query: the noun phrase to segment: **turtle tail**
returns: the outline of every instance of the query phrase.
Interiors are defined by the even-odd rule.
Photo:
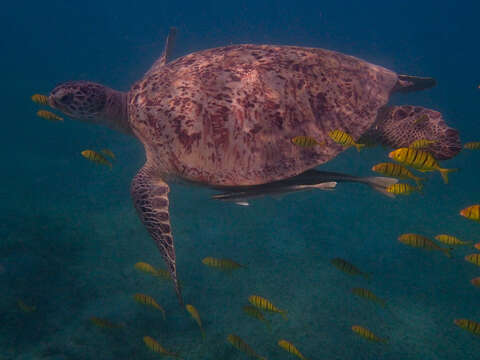
[[[398,75],[398,80],[396,85],[393,90],[397,92],[401,92],[403,93],[415,91],[419,91],[427,89],[435,86],[437,81],[433,78],[427,77],[422,77],[406,75]]]
[[[366,177],[361,179],[362,182],[368,185],[373,189],[388,197],[393,198],[395,197],[395,195],[391,193],[387,192],[388,185],[389,186],[398,183],[398,179],[385,177]]]

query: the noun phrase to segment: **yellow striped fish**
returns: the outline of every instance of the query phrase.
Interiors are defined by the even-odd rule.
[[[420,149],[400,148],[389,153],[389,157],[394,160],[405,165],[410,166],[423,172],[432,171],[439,171],[445,183],[448,183],[448,173],[457,170],[455,169],[449,169],[441,168],[436,160],[430,153]]]
[[[48,97],[44,95],[40,94],[34,94],[31,98],[32,101],[38,104],[43,105],[48,105]]]
[[[179,354],[168,351],[164,348],[155,340],[152,337],[148,336],[144,336],[143,339],[144,342],[147,347],[154,352],[157,353],[167,356],[169,356],[179,358]]]
[[[116,156],[115,155],[111,150],[107,149],[103,149],[99,152],[101,153],[105,156],[109,157],[114,160],[116,159]]]
[[[105,165],[109,167],[111,170],[112,166],[112,165],[104,156],[97,152],[92,150],[85,150],[81,152],[81,155],[87,159],[98,164]]]
[[[478,204],[476,204],[463,209],[460,211],[460,215],[468,219],[475,221],[480,222],[480,205]]]
[[[198,311],[193,305],[189,304],[187,304],[186,307],[186,309],[192,317],[197,323],[200,329],[202,336],[203,339],[205,339],[205,334],[203,329],[202,324]]]
[[[356,325],[352,326],[352,331],[353,331],[359,335],[371,341],[381,343],[386,343],[388,339],[381,338],[374,334],[373,332],[366,328],[359,325]]]
[[[163,319],[165,320],[165,311],[151,296],[144,294],[136,293],[133,297],[135,301],[141,304],[149,306],[154,308],[162,312]]]
[[[378,304],[383,307],[386,305],[385,300],[381,299],[374,294],[374,293],[367,289],[361,288],[352,288],[352,293],[358,296],[374,302]]]
[[[419,187],[421,185],[421,181],[425,179],[420,177],[415,176],[412,172],[403,166],[399,164],[387,162],[388,163],[381,163],[377,164],[372,167],[372,171],[374,171],[387,176],[394,177],[401,179],[410,179],[414,180]]]
[[[409,195],[413,193],[414,192],[421,192],[423,187],[421,185],[417,186],[413,186],[409,184],[405,183],[398,183],[390,185],[386,188],[386,192],[391,193],[397,195]]]
[[[134,268],[145,273],[150,274],[156,276],[157,274],[157,269],[155,268],[151,265],[145,262],[137,262],[134,266]]]
[[[296,145],[307,148],[319,145],[323,145],[326,143],[324,142],[318,142],[315,138],[308,136],[296,136],[291,139],[291,142]]]
[[[474,254],[470,254],[465,256],[465,260],[468,262],[469,262],[478,266],[480,266],[480,254],[476,253]]]
[[[466,319],[455,319],[454,322],[456,325],[476,335],[480,335],[480,323],[478,323],[472,320]]]
[[[427,114],[424,114],[418,117],[418,118],[413,121],[414,125],[417,125],[422,123],[428,120],[429,120],[429,118]]]
[[[464,148],[467,149],[472,150],[476,150],[480,149],[480,142],[469,142],[465,144],[464,143]]]
[[[356,267],[352,264],[343,259],[339,258],[335,258],[331,260],[331,263],[340,270],[350,275],[357,275],[362,276],[368,279],[370,275],[361,271]]]
[[[203,264],[210,267],[225,271],[230,271],[241,268],[245,266],[238,263],[232,260],[228,259],[222,259],[211,257],[207,257],[202,260]]]
[[[286,315],[287,311],[286,310],[282,310],[278,308],[272,303],[268,300],[267,299],[257,295],[253,295],[249,296],[248,300],[251,304],[260,309],[263,310],[276,313],[280,313],[284,318],[286,321],[287,317]]]
[[[286,340],[283,339],[278,341],[278,345],[285,350],[290,353],[297,356],[298,357],[303,360],[307,360],[294,345]]]
[[[271,329],[271,325],[269,321],[267,320],[262,312],[254,306],[250,305],[246,305],[243,307],[243,311],[249,316],[256,319],[261,321],[265,323],[269,329],[270,331]]]
[[[261,360],[266,360],[266,358],[258,355],[249,345],[238,336],[234,334],[231,334],[227,336],[227,341],[232,345],[239,350],[244,352],[248,355],[252,357],[254,357]]]
[[[471,281],[472,285],[477,286],[475,287],[480,287],[480,277],[475,277],[477,278],[473,278]]]
[[[30,313],[36,311],[36,309],[37,309],[35,305],[30,305],[26,304],[23,300],[19,299],[17,301],[17,305],[20,309],[22,312],[26,313]]]
[[[435,236],[435,239],[438,241],[451,246],[459,246],[470,245],[474,243],[471,241],[463,241],[454,236],[446,234],[440,234]]]
[[[358,152],[359,151],[366,145],[356,143],[354,139],[348,134],[342,131],[337,129],[338,130],[331,131],[328,133],[329,137],[337,143],[342,145],[345,147],[355,146]]]
[[[480,250],[480,242],[475,244],[474,243],[474,248],[478,250]]]
[[[112,322],[106,319],[102,318],[95,317],[91,317],[89,320],[92,324],[100,328],[110,329],[119,328],[123,326],[121,325],[119,325]]]
[[[157,268],[156,271],[157,271],[156,276],[161,278],[165,280],[172,280],[170,273],[165,269]],[[181,283],[179,280],[178,282],[181,287]]]
[[[135,269],[162,279],[165,280],[171,280],[171,276],[169,272],[167,270],[159,268],[156,268],[149,264],[144,262],[139,262],[134,265]],[[179,280],[179,285],[182,286],[181,282]]]
[[[443,248],[441,247],[431,240],[421,235],[412,233],[407,233],[399,236],[398,239],[401,243],[417,248],[422,248],[426,250],[434,250],[443,252],[447,256],[451,258],[450,249]]]
[[[408,148],[415,149],[423,149],[435,143],[437,141],[435,140],[420,139],[413,141],[409,146],[408,144]]]
[[[38,110],[36,115],[47,120],[54,121],[61,121],[65,120],[61,117],[49,111],[45,110]]]

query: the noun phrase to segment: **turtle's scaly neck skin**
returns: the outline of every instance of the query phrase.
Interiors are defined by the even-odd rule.
[[[128,93],[117,91],[97,83],[82,81],[74,81],[60,84],[53,89],[49,97],[49,105],[52,107],[61,111],[66,115],[72,118],[97,124],[102,124],[127,134],[133,135],[128,119],[127,105]]]

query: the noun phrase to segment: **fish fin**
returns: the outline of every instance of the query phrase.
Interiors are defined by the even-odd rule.
[[[448,173],[450,172],[454,172],[459,170],[457,169],[448,169],[441,168],[437,169],[439,170],[445,184],[448,184],[449,180],[448,179]]]
[[[310,189],[329,190],[333,190],[336,188],[337,182],[332,181],[334,182],[325,182],[317,184],[309,185],[300,185],[292,186],[290,187],[292,191],[306,190]]]
[[[394,184],[398,183],[399,180],[394,178],[382,177],[367,177],[361,179],[373,189],[388,197],[393,198],[395,198],[395,195],[386,191],[387,187]]]
[[[417,187],[423,187],[423,185],[422,181],[424,181],[427,179],[420,177],[415,177],[413,178],[417,185]]]
[[[287,313],[286,311],[282,311],[281,313],[282,317],[286,320],[288,320]]]
[[[248,202],[244,201],[236,201],[235,204],[239,206],[249,206],[250,204]]]
[[[423,184],[418,184],[416,188],[419,193],[422,194],[423,194]]]
[[[363,147],[364,149],[365,145],[366,144],[356,144],[358,143],[354,144],[354,145],[356,148],[359,153]]]

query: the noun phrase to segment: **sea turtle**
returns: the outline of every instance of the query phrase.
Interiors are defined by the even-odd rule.
[[[338,129],[350,134],[355,140],[366,137],[394,147],[402,146],[420,138],[437,140],[430,150],[437,159],[447,159],[457,154],[461,148],[457,131],[447,126],[439,112],[421,107],[386,105],[392,93],[422,90],[436,85],[434,79],[399,75],[390,70],[338,52],[315,48],[248,44],[227,46],[196,52],[171,61],[171,52],[176,32],[171,29],[163,54],[141,80],[135,83],[129,92],[121,92],[93,82],[77,81],[63,83],[54,88],[49,95],[49,105],[72,118],[103,124],[132,135],[143,143],[147,161],[131,182],[131,194],[140,218],[155,242],[168,267],[181,303],[182,299],[177,278],[174,245],[169,212],[169,180],[180,179],[217,188],[265,184],[296,176],[332,159],[345,148],[329,139],[328,132]],[[309,148],[295,146],[290,139],[300,135],[312,136],[326,145]],[[421,122],[416,119],[427,114]]]

